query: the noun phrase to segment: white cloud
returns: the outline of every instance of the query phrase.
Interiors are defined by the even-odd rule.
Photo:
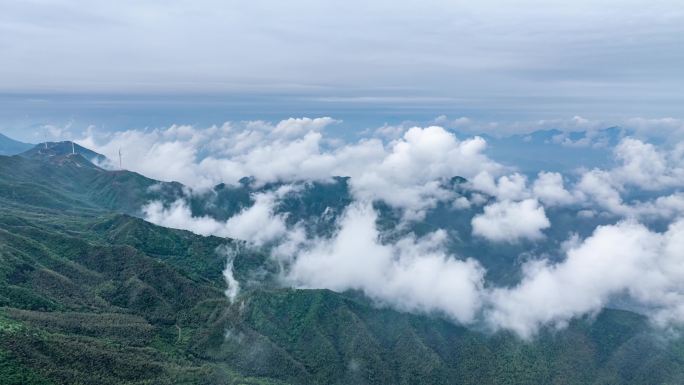
[[[240,284],[234,276],[233,267],[234,269],[234,261],[240,250],[240,245],[232,245],[232,247],[225,245],[217,247],[216,252],[223,256],[226,260],[226,265],[222,273],[226,286],[225,295],[232,303],[240,292]]]
[[[330,118],[309,119],[309,118],[283,120],[275,125],[263,121],[245,122],[239,125],[229,123],[200,130],[191,126],[175,126],[147,131],[132,130],[102,135],[92,131],[79,143],[105,155],[111,159],[118,159],[118,150],[122,149],[124,167],[156,179],[175,180],[195,188],[203,189],[222,182],[233,184],[244,176],[254,176],[258,182],[316,180],[324,180],[336,176],[351,176],[352,191],[360,200],[381,199],[394,206],[406,209],[408,214],[419,217],[422,210],[434,206],[437,201],[453,198],[453,193],[442,187],[442,181],[455,176],[472,177],[481,172],[496,173],[502,167],[485,155],[486,141],[478,137],[462,140],[440,127],[411,127],[399,138],[386,143],[378,139],[362,139],[355,143],[326,146],[322,129],[336,121]]]
[[[256,246],[278,241],[271,255],[282,263],[285,268],[283,279],[287,283],[298,287],[325,288],[340,291],[353,289],[360,290],[376,301],[405,311],[442,314],[456,321],[464,323],[472,322],[481,309],[484,271],[474,259],[460,260],[445,252],[446,232],[439,230],[418,239],[411,235],[389,244],[382,244],[375,224],[377,216],[370,203],[355,203],[348,207],[338,223],[339,229],[331,238],[307,239],[301,228],[287,228],[282,217],[273,214],[271,196],[260,195],[253,206],[224,222],[207,217],[193,217],[184,201],[176,201],[167,209],[158,202],[153,202],[144,207],[146,219],[162,226],[185,229],[201,234],[246,239]],[[219,251],[226,253],[227,265],[223,273],[228,285],[226,293],[231,300],[239,293],[239,284],[232,274],[232,262],[236,251],[226,248]]]
[[[637,139],[631,138],[625,138],[614,148],[614,155],[618,164],[612,169],[600,169],[596,168],[582,173],[578,182],[574,187],[572,196],[586,206],[595,205],[612,214],[625,217],[656,217],[671,218],[681,212],[678,202],[680,193],[671,191],[684,186],[684,168],[682,164],[681,151],[683,147],[680,143],[675,145],[672,150],[668,151]],[[646,201],[626,202],[622,195],[634,191],[634,187],[647,192]]]
[[[476,216],[472,219],[473,234],[497,242],[515,242],[522,239],[529,239],[533,240],[543,238],[544,234],[540,231],[551,226],[543,208],[536,199],[527,199],[519,202],[505,201],[492,203],[484,207],[484,212]]]
[[[301,118],[273,124],[261,121],[226,124],[202,129],[189,126],[173,126],[166,130],[126,131],[103,138],[93,134],[81,142],[112,157],[123,147],[124,165],[156,178],[180,180],[200,189],[221,182],[235,183],[241,176],[256,176],[258,183],[277,181],[325,180],[335,175],[351,176],[350,185],[355,201],[338,221],[338,231],[330,238],[308,238],[301,225],[286,226],[285,216],[274,213],[279,200],[291,190],[287,185],[276,192],[254,195],[255,204],[223,222],[210,217],[194,217],[183,199],[166,205],[154,201],[143,208],[147,220],[168,227],[188,229],[199,234],[239,238],[258,246],[270,246],[271,254],[283,267],[284,282],[294,286],[338,290],[358,289],[377,302],[405,311],[442,314],[462,323],[475,322],[482,314],[492,327],[512,330],[527,338],[543,325],[563,326],[572,318],[598,311],[617,296],[626,295],[662,326],[684,319],[684,273],[680,265],[684,246],[684,220],[673,222],[667,232],[657,234],[633,218],[671,220],[684,214],[684,196],[674,188],[681,185],[684,145],[674,146],[669,150],[632,138],[623,139],[615,149],[616,168],[581,171],[576,182],[559,173],[540,172],[534,181],[517,172],[501,175],[507,169],[485,156],[486,141],[478,137],[462,140],[439,126],[408,128],[392,140],[362,139],[353,143],[335,143],[326,139],[323,129],[336,121],[329,118],[311,119]],[[410,234],[390,243],[383,243],[375,223],[377,216],[370,203],[377,198],[403,210],[406,218],[415,219],[439,201],[447,202],[453,207],[466,208],[487,204],[471,221],[473,235],[495,242],[541,241],[545,236],[543,230],[551,226],[544,207],[576,205],[580,217],[610,214],[634,219],[596,229],[593,235],[583,241],[576,235],[561,245],[564,261],[554,264],[546,260],[525,263],[522,282],[510,288],[484,285],[485,271],[475,259],[459,259],[445,250],[449,235],[441,229],[419,239]],[[470,179],[468,200],[445,187],[445,181],[456,175]],[[635,187],[648,190],[653,196],[641,202],[622,198]],[[234,298],[239,288],[228,266],[224,274],[230,290],[227,294]]]
[[[618,159],[622,164],[611,172],[617,183],[635,185],[646,190],[657,190],[664,187],[684,185],[684,169],[681,164],[670,164],[667,157],[668,155],[658,150],[654,145],[631,138],[624,138],[614,150],[617,161]]]
[[[155,224],[171,228],[185,229],[201,235],[213,235],[246,240],[258,246],[263,245],[286,238],[288,234],[288,229],[285,223],[285,217],[274,214],[275,194],[266,193],[254,195],[255,203],[224,222],[208,216],[193,216],[189,207],[183,199],[177,200],[166,207],[159,201],[150,202],[142,208],[146,220]]]
[[[375,226],[376,214],[368,203],[351,205],[341,220],[339,231],[333,238],[319,241],[309,249],[300,253],[290,267],[287,278],[297,286],[312,288],[327,288],[338,291],[354,289],[362,291],[372,299],[405,311],[429,313],[440,313],[460,322],[472,322],[480,308],[484,271],[475,260],[458,260],[444,251],[445,232],[438,231],[420,239],[409,236],[391,244],[380,244]]]
[[[684,139],[684,120],[670,117],[660,118],[647,118],[637,117],[628,119],[624,123],[624,125],[635,130],[638,137],[643,138],[647,138],[658,137],[673,140],[680,141]]]
[[[285,237],[288,230],[283,217],[275,215],[273,211],[275,202],[273,194],[256,194],[254,204],[236,215],[228,219],[225,225],[230,237],[247,240],[258,245],[262,245],[275,240]]]
[[[527,177],[519,173],[515,173],[508,175],[502,175],[497,179],[489,172],[485,170],[477,174],[469,184],[475,190],[483,192],[500,200],[521,200],[530,197],[531,194],[527,187]]]
[[[594,169],[583,174],[576,187],[578,194],[584,198],[589,199],[597,204],[601,207],[615,214],[622,215],[628,214],[629,210],[623,203],[620,191],[612,182],[610,173],[602,170]]]
[[[519,200],[527,197],[527,178],[519,173],[515,173],[509,176],[502,176],[498,179],[496,196],[501,200]]]
[[[528,262],[523,267],[523,279],[511,288],[484,285],[485,269],[474,259],[458,259],[446,251],[447,233],[440,229],[418,239],[411,234],[389,243],[383,243],[376,225],[377,215],[370,203],[354,202],[339,219],[337,232],[329,238],[308,238],[300,226],[288,227],[283,217],[272,212],[277,199],[291,191],[286,187],[274,193],[256,195],[254,205],[223,222],[207,217],[193,217],[184,201],[178,201],[166,208],[154,202],[145,207],[146,219],[165,226],[188,229],[199,234],[240,237],[256,245],[273,244],[272,254],[283,266],[283,283],[302,288],[326,288],[337,291],[360,290],[376,302],[404,311],[441,314],[466,325],[482,318],[492,327],[511,330],[528,339],[542,326],[564,327],[572,318],[597,312],[616,297],[626,295],[658,325],[665,327],[684,321],[684,268],[681,262],[684,257],[684,219],[676,220],[665,233],[655,232],[632,220],[597,228],[591,236],[582,241],[575,233],[560,246],[559,253],[565,254],[565,259],[554,264],[545,259]],[[544,210],[534,198],[518,202],[500,201],[485,206],[484,212],[473,219],[473,232],[494,241],[515,241],[522,238],[537,239],[543,236],[541,230],[549,226]],[[227,296],[233,299],[238,293],[239,285],[232,274],[231,259],[229,254],[224,275],[228,284]],[[675,195],[658,204],[684,207],[682,197]],[[642,210],[657,210],[650,206]]]
[[[634,204],[631,210],[633,211],[635,216],[647,218],[657,218],[672,219],[678,217],[684,216],[684,193],[680,192],[658,197],[653,200]]]
[[[286,137],[299,136],[307,133],[310,131],[319,131],[331,124],[339,122],[329,117],[317,118],[312,119],[304,117],[306,118],[291,118],[278,122],[272,132],[276,135]]]
[[[489,298],[491,308],[487,312],[487,320],[494,326],[513,330],[523,337],[531,337],[541,325],[565,326],[570,319],[589,313],[596,313],[617,295],[626,294],[639,304],[652,310],[651,317],[663,326],[670,322],[681,322],[684,318],[684,266],[681,262],[684,243],[684,220],[672,224],[666,233],[656,233],[649,230],[643,225],[628,221],[597,228],[592,236],[583,241],[570,246],[564,261],[554,265],[546,261],[537,261],[526,264],[523,281],[512,289],[498,288],[493,290]]]
[[[493,172],[501,168],[482,153],[486,147],[486,141],[478,137],[460,141],[452,134],[437,126],[424,128],[414,127],[408,130],[401,139],[391,142],[382,157],[377,162],[363,165],[361,170],[351,170],[346,174],[351,176],[352,188],[356,195],[362,199],[381,199],[394,206],[421,209],[432,206],[439,200],[451,198],[452,194],[441,187],[440,181],[455,176],[471,177],[483,170]]]
[[[577,198],[564,187],[564,181],[563,177],[560,173],[550,172],[540,172],[532,187],[533,194],[543,203],[550,206],[557,205],[568,205],[576,202]]]
[[[161,201],[150,202],[142,208],[145,220],[155,224],[170,228],[179,229],[185,229],[197,234],[206,236],[210,235],[227,236],[227,232],[223,228],[222,224],[210,217],[203,217],[193,218],[189,207],[184,200],[177,200],[170,205],[167,209]]]
[[[376,138],[343,143],[328,139],[322,130],[337,120],[326,118],[292,118],[273,124],[262,121],[231,123],[201,129],[190,126],[172,126],[167,129],[132,130],[110,134],[99,134],[92,129],[80,143],[116,160],[121,148],[124,167],[160,180],[176,180],[195,188],[204,189],[222,182],[233,184],[245,176],[254,176],[259,182],[313,180],[324,180],[334,176],[351,176],[351,186],[355,197],[365,200],[381,199],[393,206],[405,209],[405,218],[420,219],[427,208],[434,207],[437,202],[458,199],[453,193],[443,187],[443,181],[456,175],[468,178],[472,188],[501,200],[518,201],[535,197],[546,206],[583,205],[589,210],[593,204],[615,215],[624,216],[640,215],[633,205],[625,202],[622,196],[630,185],[653,192],[684,185],[684,145],[675,145],[668,151],[635,138],[624,138],[614,150],[617,166],[611,169],[596,169],[584,172],[574,186],[565,187],[565,177],[557,173],[540,172],[529,187],[526,176],[519,173],[501,174],[508,169],[493,161],[485,154],[487,142],[478,136],[463,141],[439,126],[408,128],[399,138],[386,142]],[[576,124],[590,124],[578,118]],[[115,160],[109,167],[119,167]]]

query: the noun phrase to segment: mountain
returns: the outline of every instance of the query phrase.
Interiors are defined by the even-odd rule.
[[[41,144],[18,156],[0,158],[0,172],[5,178],[0,179],[0,195],[22,204],[71,211],[92,210],[98,208],[136,215],[146,202],[156,199],[173,200],[182,194],[183,185],[173,182],[160,182],[126,170],[108,171],[94,165],[79,153],[71,154],[71,145],[63,145],[51,147],[46,151],[40,149]],[[96,153],[86,149],[83,153],[89,156]]]
[[[18,154],[27,150],[31,148],[34,145],[14,140],[0,133],[0,155],[13,155]]]
[[[504,384],[675,384],[684,382],[684,338],[673,336],[663,338],[651,329],[645,317],[631,312],[606,309],[594,316],[575,320],[562,330],[543,329],[533,341],[522,341],[508,332],[492,333],[464,327],[436,315],[413,315],[378,306],[356,292],[337,293],[327,290],[308,290],[280,287],[276,267],[263,252],[246,248],[239,240],[195,235],[189,232],[156,226],[137,218],[140,206],[153,198],[171,202],[183,192],[181,184],[159,182],[129,171],[110,171],[82,164],[88,160],[81,155],[61,152],[45,156],[0,156],[0,383],[4,384]],[[345,204],[344,181],[312,188],[310,195],[290,201],[291,209],[305,216],[325,206]],[[230,211],[248,203],[250,191],[268,187],[254,187],[246,180],[242,187],[217,186],[221,198],[213,204],[232,205]],[[232,304],[226,297],[223,273],[229,254],[232,259],[234,276],[242,290]],[[195,202],[202,211],[213,206]]]
[[[103,163],[106,159],[106,157],[102,155],[70,141],[64,141],[60,142],[47,142],[36,145],[30,149],[18,155],[26,158],[33,159],[48,160],[52,158],[62,158],[71,155],[79,155],[91,162],[98,164]]]

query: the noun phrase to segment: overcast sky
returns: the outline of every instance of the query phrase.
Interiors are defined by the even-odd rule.
[[[271,98],[296,96],[312,104],[356,106],[375,104],[432,108],[437,112],[448,112],[454,107],[527,111],[532,118],[540,114],[566,116],[589,114],[611,116],[681,116],[684,57],[684,5],[677,1],[441,1],[437,0],[399,1],[252,0],[248,1],[152,1],[0,0],[0,94],[91,93],[105,94],[224,95],[255,95]]]

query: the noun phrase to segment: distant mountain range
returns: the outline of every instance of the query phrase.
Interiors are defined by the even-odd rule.
[[[0,133],[0,155],[15,155],[28,150],[34,146],[33,144],[25,143],[12,139]]]
[[[524,174],[535,174],[541,170],[550,171],[568,172],[579,167],[603,167],[610,163],[612,158],[611,151],[606,151],[618,143],[624,137],[632,133],[620,127],[610,127],[604,129],[589,131],[566,132],[558,130],[541,130],[527,134],[498,137],[487,135],[483,135],[488,144],[488,154],[494,159],[502,163],[518,167]]]

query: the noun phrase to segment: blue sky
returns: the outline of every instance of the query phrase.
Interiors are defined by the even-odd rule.
[[[292,116],[334,116],[357,128],[407,120],[426,121],[440,115],[509,121],[562,118],[578,115],[598,119],[681,117],[684,58],[684,8],[676,1],[443,1],[248,1],[108,1],[42,0],[14,1],[0,0],[0,44],[3,54],[0,63],[0,130],[26,138],[26,130],[45,124],[72,124],[106,126],[160,126],[172,122],[205,124],[240,119],[280,119]]]

